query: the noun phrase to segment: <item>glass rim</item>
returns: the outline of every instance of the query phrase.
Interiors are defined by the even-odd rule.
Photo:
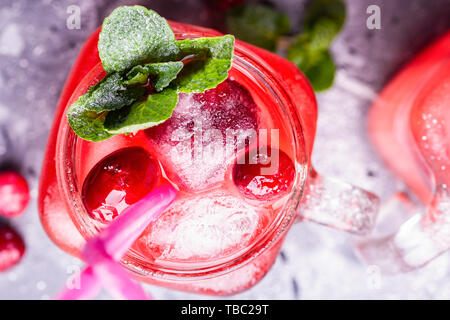
[[[296,168],[296,176],[291,193],[277,216],[266,229],[263,234],[255,239],[243,249],[229,257],[208,261],[209,265],[203,262],[196,268],[180,267],[176,268],[175,264],[188,266],[195,264],[190,262],[170,263],[163,265],[143,260],[143,256],[130,249],[121,261],[129,270],[142,277],[151,277],[162,278],[166,280],[186,280],[210,278],[230,272],[247,264],[275,244],[289,228],[293,221],[303,192],[308,170],[308,160],[300,115],[290,97],[285,91],[280,79],[275,78],[264,60],[255,55],[248,49],[237,42],[235,46],[235,53],[232,66],[252,81],[258,82],[268,89],[269,94],[273,95],[283,116],[283,120],[287,119],[289,122],[287,126],[291,132]],[[77,181],[74,157],[76,153],[76,146],[79,139],[71,129],[64,112],[58,132],[56,147],[56,162],[58,186],[63,191],[65,203],[72,221],[80,233],[85,239],[95,235],[89,215],[84,207],[81,197],[81,190],[77,190]],[[86,74],[74,91],[66,106],[66,110],[80,95],[85,93],[88,88],[100,80],[105,74],[100,62]],[[204,33],[175,33],[177,39],[202,37]]]

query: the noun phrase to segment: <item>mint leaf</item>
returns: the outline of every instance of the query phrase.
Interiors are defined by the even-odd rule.
[[[92,111],[87,110],[82,104],[78,104],[74,103],[70,108],[67,113],[68,119],[69,124],[75,133],[80,137],[86,140],[93,141],[99,141],[107,139],[111,137],[112,135],[105,131],[103,125],[106,116],[106,112],[101,113],[97,113]]]
[[[344,24],[346,16],[346,11],[344,2],[341,0],[314,0],[308,7],[304,22],[304,31],[310,33],[322,33],[314,29],[319,28],[323,30],[326,28],[319,25],[328,25],[329,31],[332,31],[333,35],[331,39],[339,32]],[[329,27],[332,23],[333,27]]]
[[[302,70],[311,83],[315,91],[319,92],[328,89],[333,84],[336,68],[330,53],[327,49],[326,51],[315,52],[313,59],[312,57],[309,62],[307,66]]]
[[[309,64],[311,59],[310,38],[308,34],[302,34],[294,38],[294,40],[287,49],[286,58],[295,64],[298,68],[302,70],[306,69]]]
[[[148,128],[159,124],[171,117],[172,113],[176,106],[178,101],[178,94],[175,89],[167,88],[159,93],[149,95],[145,101],[140,101],[135,103],[129,107],[114,111],[108,113],[105,120],[104,125],[105,130],[110,134],[118,134],[129,133]]]
[[[89,89],[87,93],[80,98],[78,104],[82,103],[87,110],[96,112],[100,112],[114,110],[130,104],[145,94],[145,88],[141,87],[127,87],[124,83],[124,79],[117,73],[106,76],[94,86]]]
[[[309,34],[311,39],[310,42],[310,46],[311,50],[326,50],[331,44],[334,38],[339,31],[339,29],[335,23],[331,20],[327,18],[321,18],[314,26],[314,27],[310,34]]]
[[[128,72],[126,76],[129,80],[125,81],[126,85],[142,84],[146,84],[150,76],[152,86],[159,92],[169,85],[171,81],[175,79],[183,67],[183,62],[179,61],[180,62],[171,62],[155,63],[147,64],[143,66],[135,66]]]
[[[71,105],[67,113],[68,120],[70,125],[76,134],[85,140],[96,141],[107,139],[111,136],[104,130],[103,125],[107,111],[116,110],[129,105],[143,96],[146,90],[142,87],[132,87],[128,88],[124,86],[122,77],[119,74],[116,73],[108,75],[95,85],[89,89],[87,93],[79,97],[77,101]]]
[[[174,81],[174,84],[179,92],[202,92],[214,88],[228,78],[228,71],[231,67],[234,48],[234,37],[229,34],[224,36],[181,40],[177,42],[180,57],[192,56],[192,61],[187,63]]]
[[[286,58],[295,64],[305,75],[311,83],[315,91],[322,91],[327,89],[332,85],[334,78],[336,68],[333,62],[332,57],[328,50],[315,50],[311,48],[311,39],[309,34],[301,34],[295,38],[293,42],[289,47],[287,51]]]
[[[227,11],[226,24],[229,31],[239,39],[257,46],[271,51],[275,51],[277,39],[282,35],[288,33],[290,30],[290,22],[288,16],[267,6],[260,4],[254,4],[250,3],[237,6]]]
[[[139,64],[154,61],[167,61],[168,57],[175,55],[177,50],[174,34],[166,20],[153,11],[141,6],[123,6],[116,9],[104,20],[100,34],[98,44],[99,54],[104,70],[109,73],[116,71],[121,72]]]
[[[311,83],[315,91],[322,91],[327,89],[333,84],[336,69],[331,55],[328,49],[331,43],[342,27],[345,21],[346,12],[344,3],[340,0],[314,0],[308,7],[304,23],[304,33],[296,37],[287,50],[286,57],[296,65],[307,77]]]

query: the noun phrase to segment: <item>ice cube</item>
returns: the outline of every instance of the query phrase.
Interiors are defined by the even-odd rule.
[[[227,80],[214,89],[201,94],[180,94],[178,104],[171,118],[159,126],[150,129],[145,132],[156,145],[158,157],[170,178],[190,191],[197,191],[206,189],[222,181],[228,164],[232,162],[237,150],[243,148],[246,142],[255,138],[258,125],[258,108],[247,90],[235,81]]]
[[[211,192],[188,197],[177,201],[159,219],[149,226],[140,239],[138,245],[146,254],[158,259],[176,261],[197,260],[206,260],[230,255],[243,248],[258,235],[260,230],[264,230],[269,221],[269,211],[250,206],[238,196],[234,196],[223,190],[216,190]]]

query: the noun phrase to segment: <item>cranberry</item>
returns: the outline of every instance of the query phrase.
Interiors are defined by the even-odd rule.
[[[17,264],[21,259],[23,255],[25,250],[25,246],[23,241],[21,237],[11,228],[7,226],[0,226],[0,271],[3,271]]]
[[[147,195],[154,187],[160,176],[160,171],[159,164],[150,154],[140,147],[130,147],[119,150],[113,153],[102,160],[90,171],[83,185],[83,199],[86,207],[93,218],[104,223],[108,223],[122,213],[124,209],[135,203]]]
[[[0,214],[9,217],[14,217],[20,215],[25,209],[29,201],[29,190],[27,182],[19,173],[11,171],[8,171],[0,173]]]
[[[239,191],[248,199],[270,201],[280,198],[290,191],[295,175],[295,168],[294,164],[287,154],[278,149],[278,166],[275,161],[273,168],[271,169],[272,160],[276,158],[271,156],[271,150],[269,146],[267,154],[254,153],[252,162],[248,151],[245,156],[245,163],[242,164],[236,163],[233,169],[233,180]],[[261,171],[265,168],[268,172]]]

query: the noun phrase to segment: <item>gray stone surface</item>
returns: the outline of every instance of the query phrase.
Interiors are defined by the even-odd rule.
[[[0,0],[0,165],[13,164],[21,170],[30,183],[32,199],[30,206],[22,217],[12,220],[11,224],[21,232],[27,244],[27,252],[22,263],[9,271],[0,274],[0,299],[46,299],[52,297],[68,278],[68,269],[81,263],[60,250],[49,240],[41,227],[36,208],[37,186],[45,144],[58,97],[71,66],[84,40],[113,8],[130,1],[50,0]],[[344,30],[333,44],[332,50],[338,66],[336,81],[332,89],[318,95],[320,111],[316,144],[312,160],[320,173],[334,176],[377,193],[385,200],[395,191],[403,189],[379,160],[369,144],[365,128],[365,118],[371,101],[389,78],[424,45],[450,27],[450,0],[347,0],[349,14]],[[380,286],[376,288],[370,285],[371,271],[357,259],[352,246],[352,237],[334,230],[306,223],[292,226],[279,257],[269,274],[253,288],[232,298],[248,299],[372,298],[395,299],[425,298],[450,299],[450,254],[444,254],[424,268],[411,273],[393,276],[381,276]],[[136,1],[144,4],[170,19],[209,26],[218,26],[217,15],[209,15],[201,0],[167,1]],[[305,1],[279,0],[273,2],[290,15],[299,31]],[[382,15],[382,30],[371,30],[366,29],[366,8],[371,4],[380,5]],[[148,290],[158,299],[209,298],[196,295],[148,286]],[[81,7],[81,30],[66,29],[67,7],[73,3]],[[109,298],[104,292],[98,298]]]

